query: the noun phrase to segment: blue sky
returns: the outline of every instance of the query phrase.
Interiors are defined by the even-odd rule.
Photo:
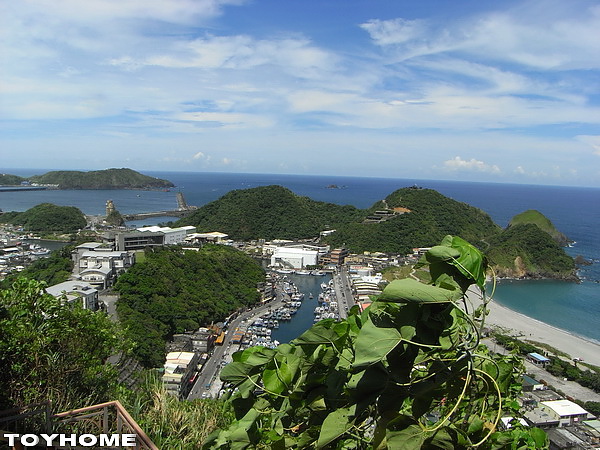
[[[24,167],[90,170],[119,167],[147,170],[318,174],[600,186],[600,1],[369,0],[0,0],[0,166],[5,170]]]

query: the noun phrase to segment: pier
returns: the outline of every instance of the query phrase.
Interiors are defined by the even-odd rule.
[[[141,220],[149,218],[166,216],[171,217],[185,217],[191,214],[195,209],[189,209],[187,210],[179,210],[163,211],[149,212],[133,214],[124,214],[122,215],[125,221]]]
[[[174,210],[127,214],[122,214],[125,221],[143,220],[145,219],[157,217],[185,217],[189,215],[198,208],[195,206],[188,206],[185,200],[183,193],[177,191],[177,197],[178,209]],[[109,213],[109,208],[115,208],[110,199],[107,203],[107,216]],[[110,201],[111,206],[108,205]]]

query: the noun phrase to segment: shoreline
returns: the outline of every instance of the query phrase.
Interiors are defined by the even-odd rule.
[[[535,341],[546,344],[568,354],[572,358],[580,358],[585,363],[600,366],[600,343],[590,340],[521,313],[513,310],[492,300],[488,305],[489,313],[486,317],[486,325],[510,330],[509,334],[519,337],[523,340]],[[482,303],[476,293],[470,291],[467,297],[472,306],[476,308]]]

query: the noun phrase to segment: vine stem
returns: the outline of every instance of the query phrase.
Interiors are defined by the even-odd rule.
[[[483,439],[472,446],[477,447],[486,441],[496,429],[500,420],[502,411],[502,394],[500,389],[497,383],[493,377],[484,371],[476,368],[473,368],[474,371],[486,376],[493,384],[498,394],[499,403],[496,418],[493,424],[494,425]]]
[[[460,405],[466,393],[468,385],[470,384],[471,378],[471,371],[469,370],[465,378],[465,382],[462,391],[457,400],[453,408],[435,427],[431,429],[423,428],[423,432],[434,432],[443,426],[456,411]],[[473,365],[471,361],[469,361],[469,366]]]

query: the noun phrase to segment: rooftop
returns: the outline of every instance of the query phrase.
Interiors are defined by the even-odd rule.
[[[586,410],[577,404],[569,400],[563,399],[561,400],[557,400],[541,402],[541,404],[551,409],[555,412],[561,417],[577,415],[585,415],[590,414]]]

